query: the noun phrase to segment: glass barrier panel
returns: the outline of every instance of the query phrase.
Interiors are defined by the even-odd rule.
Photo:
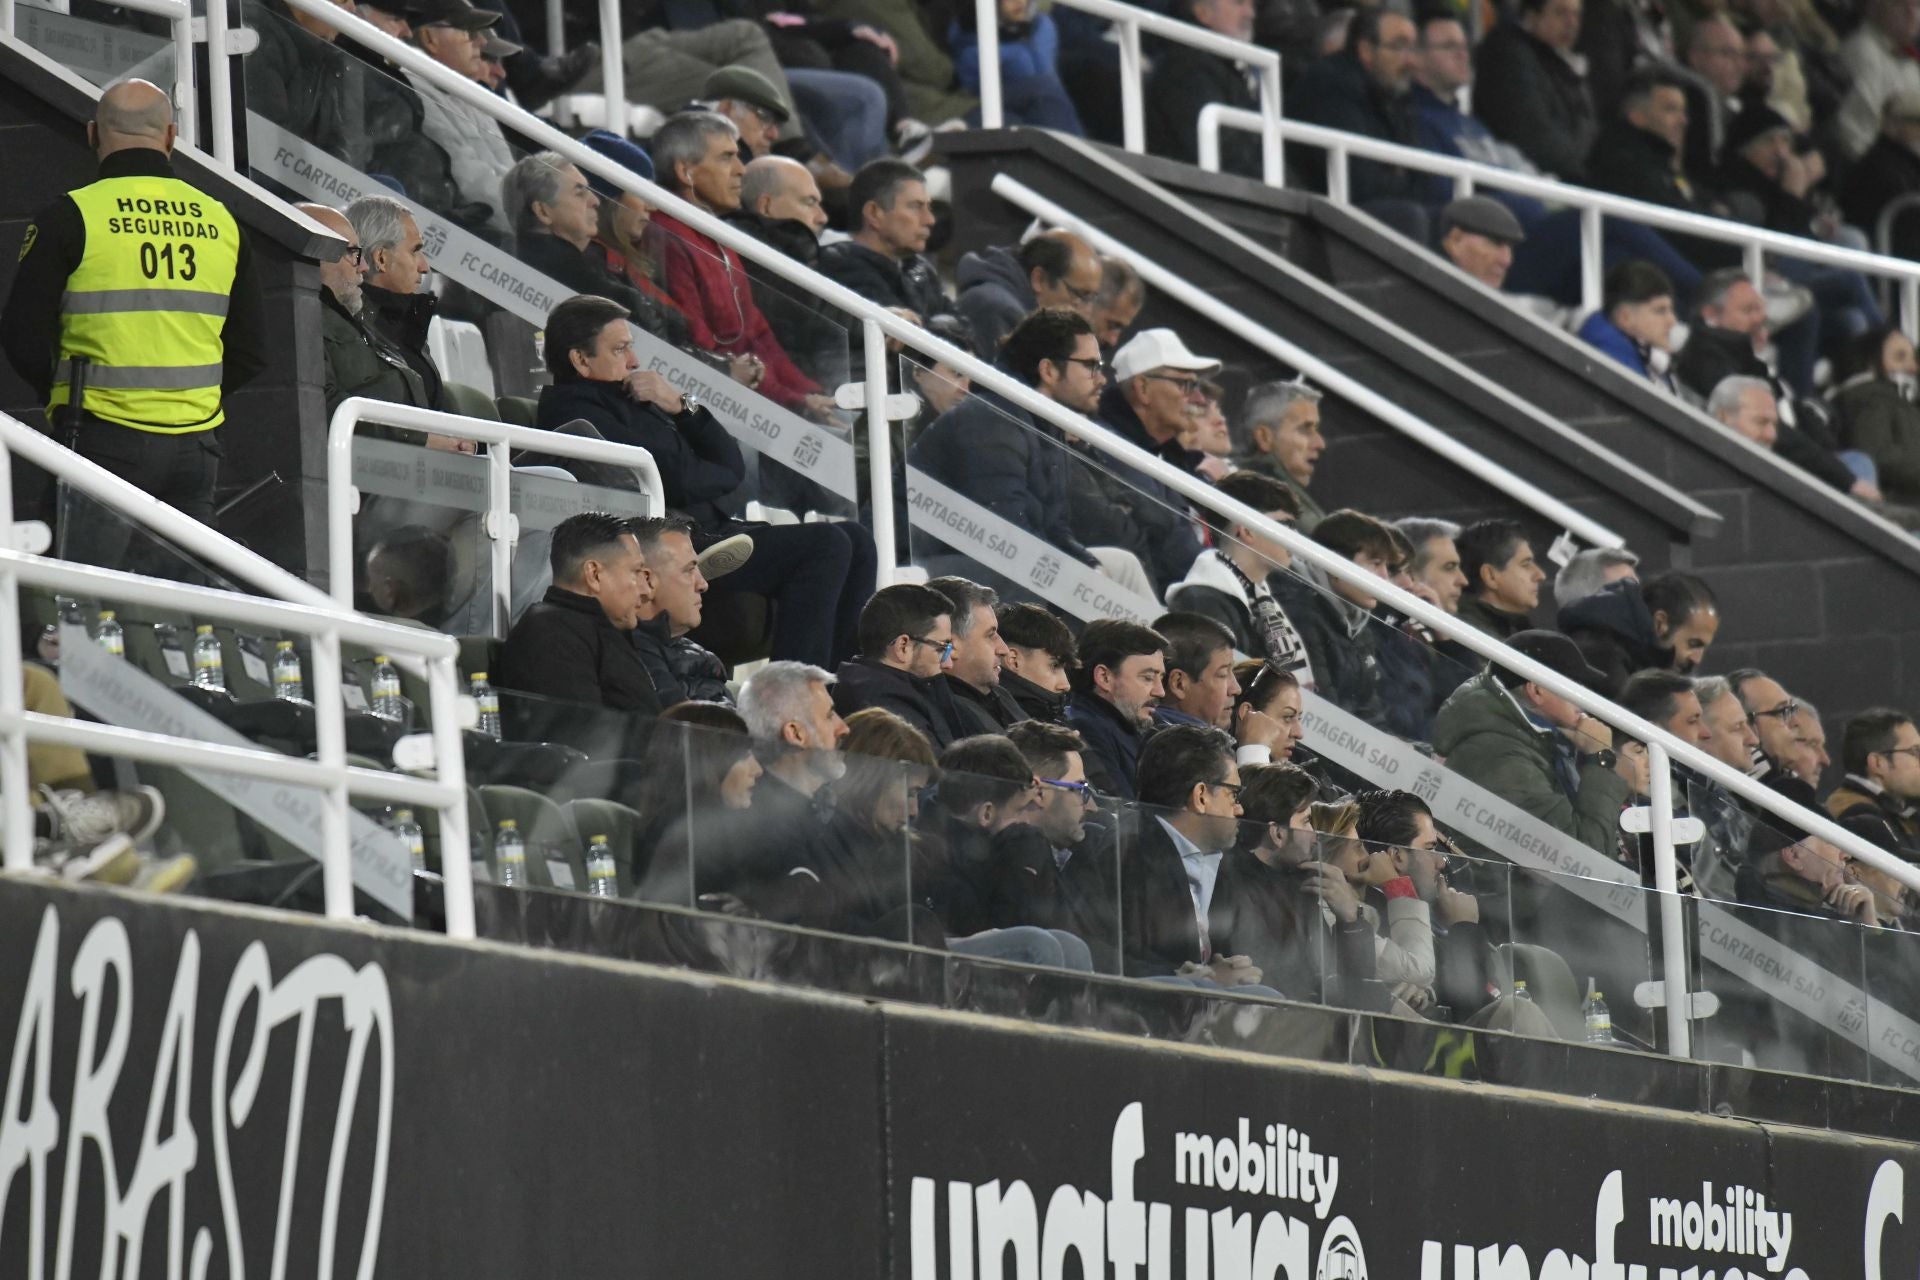
[[[423,447],[420,434],[366,426],[355,435],[352,453],[352,481],[361,496],[353,521],[355,606],[371,613],[459,635],[491,633],[495,584],[491,539],[487,531],[488,461],[482,456],[456,451],[450,438],[440,438],[445,447]],[[537,579],[537,565],[523,564],[524,554],[515,560],[529,586]],[[533,535],[520,544],[537,548],[545,539]]]
[[[1659,981],[1658,954],[1661,898],[1633,878],[1575,875],[1515,866],[1508,873],[1507,935],[1500,947],[1509,992],[1525,979],[1535,1007],[1546,1016],[1559,1038],[1665,1052],[1664,1026],[1659,1008],[1645,1002],[1649,983]]]
[[[66,6],[24,0],[14,8],[14,34],[25,44],[96,85],[108,85],[125,78],[138,77],[169,88],[174,82],[174,55],[169,26],[164,20],[123,10],[125,23],[107,23],[70,13]],[[96,5],[91,12],[99,15],[104,8]]]

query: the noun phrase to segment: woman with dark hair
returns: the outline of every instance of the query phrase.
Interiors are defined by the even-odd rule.
[[[875,706],[846,717],[849,732],[841,745],[847,771],[833,786],[835,813],[819,843],[817,904],[806,922],[843,932],[944,946],[945,932],[930,912],[910,909],[911,888],[923,878],[920,846],[912,827],[918,815],[919,794],[938,776],[937,758],[927,737],[899,715]]]
[[[1239,842],[1222,857],[1209,916],[1211,943],[1218,952],[1248,955],[1270,984],[1292,998],[1385,1012],[1392,1005],[1388,991],[1378,980],[1373,927],[1362,912],[1360,897],[1339,867],[1324,861],[1309,814],[1320,788],[1309,775],[1286,764],[1250,765],[1241,771],[1240,803],[1243,820]]]
[[[633,799],[641,820],[635,842],[636,858],[648,858],[644,868],[637,868],[638,898],[694,907],[696,894],[712,885],[733,883],[742,869],[724,865],[729,826],[747,811],[762,771],[744,721],[734,709],[717,703],[686,701],[661,713],[649,746],[647,767]]]
[[[1920,501],[1920,405],[1915,404],[1916,375],[1920,373],[1913,342],[1897,329],[1881,326],[1855,339],[1844,353],[1833,401],[1845,450],[1840,456],[1860,477],[1876,482],[1886,501],[1910,506]],[[1871,473],[1863,463],[1871,461]]]
[[[1239,726],[1243,715],[1263,715],[1275,722],[1281,731],[1271,739],[1271,763],[1288,763],[1310,770],[1311,755],[1298,746],[1304,737],[1301,689],[1297,677],[1260,659],[1248,659],[1236,664],[1233,672],[1241,691],[1234,699],[1233,723]]]

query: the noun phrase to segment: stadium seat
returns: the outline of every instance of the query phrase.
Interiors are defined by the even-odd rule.
[[[490,394],[473,386],[450,379],[443,384],[448,411],[464,416],[490,421],[500,421],[500,415]]]
[[[510,424],[531,428],[535,426],[538,401],[529,397],[508,395],[499,397],[495,402],[501,420]]]
[[[470,321],[450,319],[437,315],[429,325],[428,338],[429,353],[448,383],[458,383],[481,390],[490,398],[495,394],[495,380],[488,354],[486,341],[479,327]]]
[[[1515,981],[1526,981],[1531,996],[1563,1039],[1580,1040],[1585,1032],[1582,1011],[1583,990],[1565,958],[1551,948],[1532,944],[1514,943],[1501,946],[1498,950],[1501,961]]]
[[[638,851],[635,843],[640,824],[640,816],[635,810],[611,800],[577,799],[567,802],[566,811],[583,848],[590,848],[594,835],[606,835],[618,868],[618,896],[627,896],[633,893],[646,871],[645,861],[652,851]]]
[[[494,784],[478,788],[488,819],[484,858],[497,883],[499,873],[493,857],[493,839],[502,821],[514,820],[527,850],[528,883],[536,887],[554,887],[585,891],[586,885],[584,854],[565,812],[547,796],[523,787]]]

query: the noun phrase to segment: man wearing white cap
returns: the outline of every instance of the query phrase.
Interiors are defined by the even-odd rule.
[[[1157,327],[1139,332],[1116,352],[1113,362],[1113,382],[1100,402],[1100,417],[1117,435],[1178,468],[1191,472],[1198,457],[1180,446],[1179,437],[1190,416],[1203,407],[1202,382],[1221,370],[1220,361],[1192,354],[1173,330]],[[1109,460],[1101,464],[1119,477],[1084,474],[1075,485],[1074,518],[1082,540],[1091,545],[1114,545],[1134,552],[1153,574],[1159,587],[1182,581],[1201,547],[1184,499],[1157,480]]]

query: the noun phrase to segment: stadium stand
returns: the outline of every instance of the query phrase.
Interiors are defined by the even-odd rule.
[[[1354,190],[1289,143],[1285,184],[1258,181],[1277,134],[1218,174],[1139,151],[1139,19],[1117,6],[1118,69],[1083,0],[1037,15],[1012,0],[955,18],[920,5],[841,3],[804,16],[696,5],[608,15],[604,31],[446,0],[395,10],[284,0],[235,5],[238,70],[203,102],[184,67],[176,176],[233,212],[260,282],[267,367],[225,399],[213,520],[199,525],[68,448],[22,340],[44,212],[90,182],[101,86],[176,79],[164,14],[69,13],[18,1],[0,25],[0,138],[24,158],[0,219],[23,243],[0,270],[10,320],[0,434],[21,521],[0,557],[0,619],[15,619],[21,646],[0,658],[0,812],[9,880],[198,897],[748,980],[1292,1057],[1580,1091],[1524,1055],[1580,1040],[1658,1071],[1686,1064],[1864,1089],[1920,1083],[1919,907],[1919,542],[1898,526],[1915,370],[1913,269],[1860,253],[1901,290],[1883,300],[1850,268],[1674,235],[1666,253],[1763,265],[1752,358],[1796,387],[1778,402],[1863,489],[1801,471],[1719,398],[1670,396],[1574,339],[1586,271],[1573,233],[1555,306],[1442,228],[1515,249],[1565,232],[1538,208],[1476,221],[1392,163],[1354,160]],[[1869,140],[1826,98],[1797,113],[1719,88],[1711,61],[1767,27],[1693,30],[1703,214],[1858,248],[1821,193]],[[1607,122],[1584,78],[1557,73],[1579,25],[1553,0],[1500,19],[1478,59],[1506,162],[1583,175],[1592,127],[1553,140],[1580,153],[1552,166],[1513,125],[1527,110]],[[1367,98],[1314,116],[1409,146],[1427,48],[1459,24],[1367,15],[1305,77]],[[573,137],[574,108],[521,109],[594,72],[581,40],[625,50],[627,96],[664,118],[651,138]],[[725,48],[728,93],[662,101],[651,82]],[[129,551],[100,565],[55,556],[36,523],[112,533]],[[1180,21],[1304,53],[1225,0],[1201,0]],[[1157,18],[1146,55],[1162,68],[1237,72]],[[1726,303],[1724,261],[1695,260],[1709,297],[1675,296],[1696,343]],[[1154,130],[1198,128],[1201,103],[1155,98]],[[975,333],[981,296],[958,290],[991,259],[995,334]],[[76,285],[55,310],[62,342],[91,305]],[[167,305],[160,285],[110,295],[129,310]],[[551,38],[545,61],[520,64],[522,26]],[[839,117],[854,98],[886,106],[864,130]],[[1836,59],[1795,42],[1810,75]]]

